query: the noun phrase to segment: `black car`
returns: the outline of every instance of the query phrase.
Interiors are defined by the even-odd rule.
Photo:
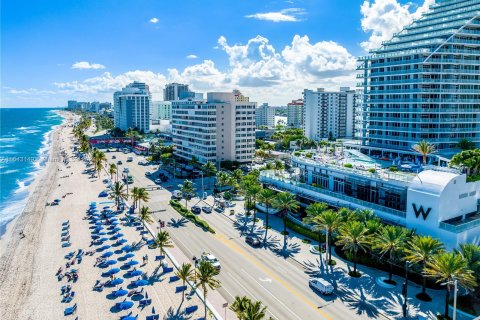
[[[122,165],[122,161],[120,160],[118,160],[117,163],[117,165]]]
[[[260,241],[257,237],[253,236],[247,236],[245,239],[246,243],[247,243],[253,247],[259,247],[260,245]]]
[[[201,208],[198,206],[193,206],[191,209],[192,213],[196,214],[200,214],[201,212]]]

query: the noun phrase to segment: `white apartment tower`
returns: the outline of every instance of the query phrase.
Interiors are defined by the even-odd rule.
[[[154,120],[170,120],[172,119],[171,112],[171,105],[172,105],[170,101],[152,101],[151,104],[151,119]]]
[[[189,160],[194,156],[202,163],[209,161],[217,164],[224,161],[250,162],[255,152],[255,114],[256,102],[250,102],[248,97],[243,96],[239,91],[230,92],[212,92],[207,94],[207,100],[181,100],[172,102],[172,138],[176,146],[174,154],[179,157]]]
[[[304,89],[304,104],[303,123],[304,135],[308,138],[313,140],[330,139],[352,137],[354,130],[354,111],[357,101],[357,96],[356,92],[347,87],[341,87],[339,92],[328,92],[319,87],[316,91]]]
[[[303,99],[296,99],[298,100],[293,100],[289,103],[287,105],[287,127],[294,128],[303,128],[303,122],[304,104]]]
[[[270,128],[275,126],[275,109],[270,107],[268,103],[264,103],[256,109],[255,118],[256,127],[258,127],[265,126]]]
[[[148,86],[144,83],[134,81],[121,90],[114,93],[114,125],[122,130],[127,130],[128,128],[137,129],[144,132],[148,132],[150,127],[150,105],[151,97]]]

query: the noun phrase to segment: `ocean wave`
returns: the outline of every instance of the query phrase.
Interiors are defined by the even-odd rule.
[[[0,148],[13,148],[16,146],[12,144],[8,144],[6,145],[0,145]]]
[[[14,142],[19,140],[19,138],[14,136],[10,137],[0,137],[0,142]]]
[[[38,129],[38,126],[22,126],[15,129],[16,130],[27,130]]]
[[[19,169],[10,169],[12,170],[8,170],[1,172],[3,173],[0,173],[5,175],[14,173],[19,172]]]

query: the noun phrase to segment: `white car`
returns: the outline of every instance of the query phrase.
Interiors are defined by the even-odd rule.
[[[176,190],[172,192],[172,196],[177,199],[181,199],[182,197],[182,192],[180,190]]]
[[[201,260],[211,263],[218,271],[219,269],[220,271],[221,267],[219,260],[213,255],[209,253],[205,252],[201,255]]]
[[[321,294],[328,295],[332,294],[334,290],[334,288],[332,284],[326,280],[322,278],[312,278],[310,279],[309,280],[309,286],[316,291],[320,292]]]

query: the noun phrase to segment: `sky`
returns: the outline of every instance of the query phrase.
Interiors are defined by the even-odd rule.
[[[290,100],[300,98],[304,89],[324,88],[331,90],[344,86],[356,87],[356,57],[368,54],[369,49],[375,48],[423,13],[434,0],[206,0],[167,1],[163,0],[74,0],[3,0],[1,4],[1,49],[0,107],[43,107],[66,106],[67,100],[90,101],[112,101],[112,93],[136,80],[146,82],[150,87],[153,100],[163,100],[162,90],[167,82],[188,83],[192,90],[199,92],[240,90],[254,101],[276,105],[286,105]]]

